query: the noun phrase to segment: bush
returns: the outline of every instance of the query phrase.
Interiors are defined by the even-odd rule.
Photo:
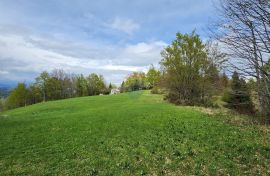
[[[225,90],[222,97],[222,101],[227,102],[231,99],[231,90]]]
[[[152,94],[161,94],[161,90],[157,87],[153,87],[151,91]]]

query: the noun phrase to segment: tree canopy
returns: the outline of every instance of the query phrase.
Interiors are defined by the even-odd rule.
[[[162,59],[160,63],[161,64],[164,77],[164,81],[163,86],[168,90],[168,94],[167,98],[172,102],[179,104],[193,105],[198,104],[206,104],[211,97],[211,92],[213,85],[213,75],[219,75],[217,68],[215,64],[208,56],[206,49],[206,45],[202,41],[198,35],[194,31],[190,34],[186,34],[176,33],[176,39],[169,46],[162,51]]]

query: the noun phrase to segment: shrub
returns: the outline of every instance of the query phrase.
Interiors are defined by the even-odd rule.
[[[152,94],[161,94],[161,90],[157,87],[153,87],[151,91]]]

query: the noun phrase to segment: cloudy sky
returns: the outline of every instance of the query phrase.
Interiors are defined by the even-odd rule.
[[[88,74],[93,72],[103,74],[108,82],[112,82],[118,84],[122,82],[126,75],[133,71],[145,71],[152,64],[157,65],[160,60],[160,51],[174,39],[176,32],[189,33],[195,29],[200,34],[203,39],[207,38],[206,26],[214,16],[213,0],[97,0],[99,1],[90,0],[0,0],[0,84],[8,84],[20,81],[30,82],[41,72],[45,70],[49,71],[56,68],[63,69],[68,72]]]

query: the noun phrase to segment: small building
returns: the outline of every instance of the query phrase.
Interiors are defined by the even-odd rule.
[[[119,92],[121,91],[117,88],[113,88],[115,89],[111,89],[110,95],[117,94],[121,93]]]

